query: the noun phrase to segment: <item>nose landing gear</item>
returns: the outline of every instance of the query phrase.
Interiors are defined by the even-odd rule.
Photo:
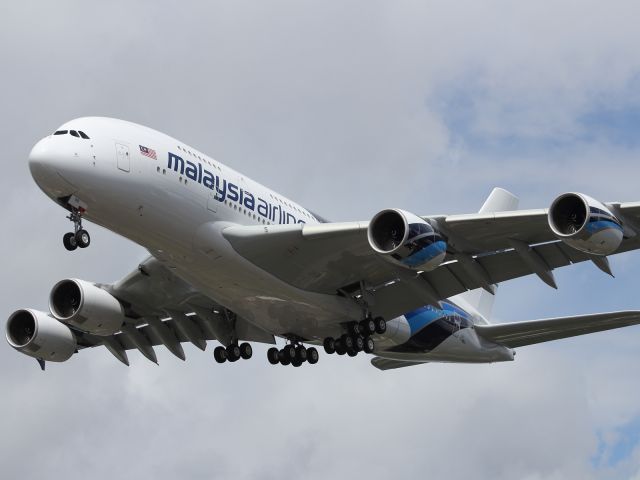
[[[83,210],[72,206],[71,213],[67,218],[74,223],[74,231],[67,233],[63,236],[63,245],[68,251],[72,251],[79,247],[80,248],[85,248],[89,246],[90,242],[90,236],[88,232],[82,228],[82,216]]]

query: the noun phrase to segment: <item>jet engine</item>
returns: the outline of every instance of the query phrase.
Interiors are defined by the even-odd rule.
[[[119,301],[107,292],[91,283],[77,279],[66,279],[57,283],[50,292],[49,307],[52,314],[55,318],[80,330],[101,336],[112,335],[121,329],[125,316],[123,308]]]
[[[550,228],[556,236],[568,245],[576,249],[590,254],[607,255],[614,253],[621,244],[623,237],[623,228],[620,222],[610,210],[610,209],[600,202],[583,194],[577,193],[566,193],[555,199],[548,211],[548,220]]]
[[[48,361],[63,362],[69,359],[77,349],[76,339],[70,328],[43,312],[30,309],[23,309],[15,312],[10,316],[6,324],[6,337],[8,342],[12,347],[20,352],[30,356]]]
[[[447,243],[439,233],[427,222],[414,214],[398,209],[387,209],[376,214],[371,221],[368,228],[368,241],[373,250],[382,255],[391,262],[416,270],[428,271],[434,269],[442,263],[446,255]]]

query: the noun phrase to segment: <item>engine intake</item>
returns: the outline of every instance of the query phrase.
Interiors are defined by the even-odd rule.
[[[609,209],[599,201],[580,193],[566,193],[555,199],[548,211],[548,222],[551,229],[557,237],[570,246],[576,249],[587,253],[599,255],[608,255],[614,253],[621,244],[623,237],[623,228],[621,223]]]
[[[70,328],[43,312],[30,309],[22,309],[13,313],[9,318],[6,324],[6,337],[9,344],[15,349],[27,355],[48,361],[61,362],[68,360],[76,350],[77,346],[76,339]]]
[[[372,218],[368,228],[368,240],[373,250],[392,262],[416,270],[432,270],[441,264],[446,255],[447,245],[442,236],[427,222],[414,214],[398,209],[388,209],[380,212]]]
[[[77,279],[66,279],[57,283],[53,288],[50,295],[49,306],[52,315],[59,320],[83,331],[102,336],[112,335],[121,329],[125,316],[123,308],[119,301],[107,292],[91,283]]]

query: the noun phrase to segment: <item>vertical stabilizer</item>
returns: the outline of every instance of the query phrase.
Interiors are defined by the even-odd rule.
[[[460,294],[451,299],[455,302],[459,302],[461,307],[471,309],[488,321],[490,319],[493,306],[496,297],[483,289],[477,289]],[[504,189],[495,187],[479,211],[481,214],[495,212],[518,210],[519,198],[508,191]]]

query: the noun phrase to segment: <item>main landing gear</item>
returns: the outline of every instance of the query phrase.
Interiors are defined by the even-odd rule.
[[[281,349],[274,347],[270,348],[267,352],[268,361],[273,365],[281,364],[282,365],[292,365],[295,367],[300,367],[304,362],[308,362],[310,364],[316,364],[319,359],[319,354],[316,348],[313,347],[307,348],[303,345],[297,342],[293,342],[288,344]]]
[[[214,357],[217,363],[224,363],[225,361],[234,362],[240,359],[250,359],[252,356],[252,346],[248,343],[241,343],[239,346],[238,343],[233,343],[226,347],[219,346],[214,349]]]
[[[336,339],[329,337],[325,338],[323,345],[326,353],[329,354],[337,353],[339,355],[348,355],[352,357],[356,356],[360,352],[373,353],[375,346],[375,342],[371,337],[374,333],[381,334],[386,333],[386,321],[381,317],[371,318],[370,316],[359,322],[355,322],[349,325],[348,332]]]
[[[90,242],[90,236],[88,232],[82,228],[82,215],[83,211],[73,206],[71,212],[67,218],[74,223],[74,231],[67,233],[63,236],[63,242],[64,246],[68,251],[72,251],[79,247],[80,248],[85,248],[89,246]]]

